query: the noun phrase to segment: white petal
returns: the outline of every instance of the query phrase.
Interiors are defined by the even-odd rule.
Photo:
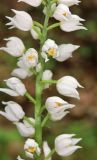
[[[17,160],[25,160],[23,159],[19,156],[18,155]]]
[[[24,31],[28,31],[31,30],[32,26],[33,26],[33,22],[32,18],[29,14],[24,11],[19,11],[12,9],[12,11],[16,14],[11,20],[11,21],[15,27],[19,29]]]
[[[72,52],[73,52],[80,47],[80,46],[69,44],[62,44],[61,46],[60,44],[58,48],[59,56],[55,58],[57,61],[62,62],[66,60],[71,57],[72,57]]]
[[[28,75],[28,72],[25,70],[21,68],[16,68],[18,69],[14,69],[11,74],[13,76],[17,77],[21,79],[25,79]]]
[[[11,96],[18,96],[20,95],[16,92],[10,89],[2,88],[0,88],[0,92],[6,93],[7,94]]]
[[[72,147],[64,148],[59,151],[56,152],[60,155],[60,156],[65,157],[69,156],[75,152],[77,150],[81,148],[80,146],[74,146]]]
[[[57,2],[64,4],[68,6],[77,5],[81,2],[78,0],[60,0]]]
[[[1,47],[0,50],[3,50],[7,52],[11,55],[15,57],[18,57],[22,55],[25,49],[25,47],[22,41],[22,40],[17,37],[9,37],[11,38],[3,39],[7,41],[8,41],[6,45],[6,47]]]
[[[43,149],[45,158],[48,156],[51,151],[50,147],[49,147],[47,142],[45,140],[43,143]],[[47,160],[51,160],[51,156],[50,158]]]
[[[53,16],[56,20],[63,21],[68,19],[68,18],[71,14],[70,10],[69,10],[68,6],[67,6],[63,4],[59,4],[56,8],[54,13]],[[65,16],[65,14],[66,14],[66,15]]]
[[[25,123],[17,122],[19,123],[15,123],[19,132],[21,135],[21,136],[25,137],[29,137],[34,135],[35,131],[35,129],[30,125],[29,127],[24,124]]]
[[[34,7],[37,7],[41,4],[42,0],[18,0],[18,2],[24,2]]]
[[[39,36],[37,32],[33,29],[31,29],[31,34],[34,40],[35,38],[35,40],[39,39]],[[36,27],[36,28],[41,34],[41,31],[39,27]]]
[[[43,73],[42,80],[51,80],[53,76],[53,74],[51,70],[45,70]],[[45,84],[44,88],[47,89],[45,88],[49,88],[49,84]]]

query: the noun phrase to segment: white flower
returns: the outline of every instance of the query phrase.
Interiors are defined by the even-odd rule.
[[[72,52],[73,52],[81,46],[69,44],[61,44],[63,45],[59,45],[58,48],[59,56],[55,58],[57,61],[62,62],[66,60],[71,57],[72,57]]]
[[[73,97],[79,99],[80,99],[78,91],[77,90],[76,91],[77,87],[83,88],[74,77],[70,76],[66,76],[62,77],[62,78],[58,80],[57,84],[56,88],[57,87],[58,92],[62,95],[69,97]]]
[[[12,77],[12,78],[7,79],[9,80],[3,80],[7,83],[5,84],[10,88],[0,88],[0,91],[10,95],[13,96],[21,96],[19,95],[23,96],[26,92],[26,89],[24,84],[17,78],[16,77]]]
[[[33,136],[35,134],[35,128],[33,126],[35,124],[35,120],[33,118],[28,118],[28,120],[30,120],[30,122],[28,123],[26,120],[23,120],[23,123],[22,122],[17,122],[15,124],[19,132],[21,134],[21,136],[23,136],[23,137],[30,137]],[[30,123],[31,122],[31,123]]]
[[[70,6],[75,5],[77,5],[81,2],[78,0],[58,0],[58,2],[66,5],[70,7]]]
[[[11,101],[7,102],[2,102],[2,104],[6,105],[5,110],[5,112],[1,111],[0,110],[0,115],[2,115],[8,119],[9,120],[13,122],[17,122],[23,118],[25,114],[21,106],[15,102]]]
[[[26,156],[33,159],[35,154],[40,155],[41,152],[39,146],[37,142],[36,143],[34,139],[27,139],[24,146],[24,151],[25,149]]]
[[[8,52],[8,54],[13,55],[11,56],[17,57],[21,56],[24,52],[25,51],[25,47],[21,39],[17,37],[12,37],[4,39],[4,40],[8,41],[6,45],[6,47],[1,47],[0,50],[2,50],[6,52]]]
[[[43,73],[42,80],[51,80],[53,76],[53,74],[51,70],[45,70]],[[49,84],[45,84],[44,87],[45,89],[49,88]]]
[[[85,20],[76,15],[71,15],[66,21],[62,21],[60,22],[60,26],[61,30],[68,32],[70,32],[82,29],[88,30],[82,25],[84,24],[80,23],[80,21],[84,21]]]
[[[66,110],[68,109],[70,109],[76,106],[71,104],[70,104],[65,101],[62,99],[56,96],[51,97],[47,98],[45,105],[47,110],[50,115],[51,120],[56,121],[60,120],[70,112]]]
[[[25,160],[23,159],[19,156],[18,155],[17,160]]]
[[[74,153],[77,149],[81,148],[83,148],[77,145],[76,144],[82,139],[80,138],[71,138],[76,135],[72,134],[61,134],[63,135],[58,135],[60,136],[56,137],[55,142],[55,149],[58,155],[63,156],[61,157],[65,157],[69,156]]]
[[[42,54],[41,52],[43,59],[44,57],[46,63],[49,59],[49,57],[53,57],[54,58],[58,56],[58,52],[57,51],[58,47],[56,43],[54,43],[56,42],[50,39],[47,39],[44,44],[42,48]]]
[[[45,140],[43,143],[43,150],[45,158],[48,156],[51,151],[50,147],[49,147],[47,142]],[[51,160],[51,156],[50,158],[47,160]]]
[[[18,0],[18,2],[24,2],[34,7],[38,7],[42,2],[42,0]]]
[[[39,39],[39,36],[37,32],[33,29],[31,29],[31,34],[34,40],[35,38],[35,40]],[[41,31],[39,27],[35,26],[35,27],[41,34]]]
[[[53,16],[56,20],[63,21],[68,19],[69,17],[70,15],[71,17],[71,13],[68,7],[69,6],[67,6],[63,4],[59,4],[56,8],[54,12]]]
[[[24,79],[27,77],[29,77],[33,75],[33,71],[32,73],[31,68],[32,70],[35,66],[37,71],[37,65],[39,68],[38,59],[38,54],[36,50],[32,48],[29,49],[28,49],[26,53],[21,57],[20,58],[17,64],[19,68],[14,69],[11,74],[13,76],[15,76],[19,78]]]
[[[37,51],[33,48],[29,48],[31,49],[28,49],[26,53],[25,53],[21,59],[23,58],[24,64],[29,68],[31,68],[32,66],[32,68],[36,66],[38,63],[38,55]]]
[[[31,30],[32,26],[33,26],[33,22],[32,18],[29,14],[24,11],[19,11],[12,9],[12,11],[16,14],[13,18],[9,17],[5,17],[7,18],[12,22],[10,22],[5,25],[9,25],[7,26],[11,25],[10,29],[15,28],[15,27],[19,29],[24,31],[28,31]]]

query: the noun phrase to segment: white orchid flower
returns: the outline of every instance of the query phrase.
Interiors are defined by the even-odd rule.
[[[31,48],[29,49],[28,49],[26,53],[21,57],[20,58],[18,62],[17,63],[17,64],[19,68],[14,69],[11,74],[13,76],[15,76],[21,79],[24,79],[33,75],[33,72],[30,70],[33,69],[35,66],[37,69],[38,64],[39,66],[38,61],[38,54],[36,50],[32,48]]]
[[[70,7],[70,6],[74,5],[78,5],[81,1],[77,0],[58,0],[58,3],[64,4]]]
[[[56,20],[61,21],[67,20],[71,15],[71,13],[68,7],[69,6],[67,6],[63,4],[59,4],[56,8],[54,12],[53,16]]]
[[[25,149],[26,156],[33,159],[35,154],[40,155],[41,152],[38,144],[34,139],[27,139],[24,146],[24,151]]]
[[[7,102],[2,102],[2,104],[6,105],[5,110],[5,111],[6,112],[0,111],[0,115],[4,116],[4,117],[13,122],[17,122],[23,118],[25,114],[21,106],[15,102],[11,101]]]
[[[46,70],[43,72],[42,79],[43,80],[51,80],[53,76],[53,74],[51,70]],[[44,86],[44,90],[45,89],[49,88],[50,85],[49,84],[45,84]]]
[[[19,95],[23,96],[26,92],[26,89],[24,84],[17,78],[16,77],[12,77],[12,78],[7,79],[9,80],[3,80],[7,83],[5,84],[10,88],[0,88],[0,92],[2,92],[12,96],[21,96]]]
[[[58,80],[57,84],[56,88],[57,86],[57,90],[61,95],[69,97],[73,97],[79,99],[80,99],[79,94],[77,90],[77,87],[83,88],[74,77],[70,76],[66,76],[62,77],[62,78]]]
[[[35,38],[35,40],[39,39],[39,36],[37,32],[33,29],[31,29],[31,34],[34,40]],[[41,34],[41,29],[39,27],[35,26],[35,27]]]
[[[23,159],[19,156],[18,155],[17,160],[25,160]]]
[[[68,32],[70,32],[78,30],[83,29],[87,30],[86,27],[85,28],[81,22],[80,24],[80,21],[84,21],[85,20],[76,15],[71,15],[66,21],[62,21],[60,22],[60,26],[61,30]]]
[[[45,140],[43,143],[43,149],[45,159],[49,154],[50,154],[51,150],[47,142]],[[51,160],[51,156],[50,158],[47,160]]]
[[[66,110],[73,108],[74,107],[76,106],[71,104],[70,104],[65,101],[62,99],[56,96],[51,97],[47,98],[45,105],[47,110],[50,115],[51,120],[56,121],[60,120],[70,112]]]
[[[10,20],[12,22],[7,23],[6,25],[10,26],[10,25],[12,26],[8,29],[16,28],[15,27],[19,29],[24,31],[28,31],[31,30],[32,26],[33,26],[33,22],[32,18],[29,14],[24,11],[19,11],[12,9],[12,10],[15,14],[16,15],[12,18],[7,16],[6,18]]]
[[[25,49],[25,47],[21,39],[17,37],[12,37],[4,39],[4,40],[8,41],[6,45],[6,47],[1,47],[0,50],[2,50],[15,57],[19,57],[20,56],[24,53]]]
[[[33,48],[29,48],[31,49],[28,49],[26,53],[25,53],[21,59],[23,58],[24,64],[29,68],[31,68],[32,66],[32,68],[36,66],[38,63],[38,52]]]
[[[33,136],[35,134],[35,129],[33,125],[35,124],[35,120],[33,118],[28,118],[28,120],[30,120],[29,124],[26,120],[23,120],[23,122],[17,122],[15,124],[21,136],[23,136],[23,137],[30,137]],[[30,122],[32,122],[30,123]],[[33,124],[33,125],[32,125]]]
[[[61,44],[63,45],[59,45],[58,48],[59,56],[55,58],[57,61],[62,62],[66,60],[71,57],[72,57],[72,53],[81,46],[69,44]]]
[[[18,0],[18,2],[24,2],[34,7],[38,7],[42,2],[42,0]]]
[[[50,39],[47,39],[44,44],[42,48],[42,53],[41,54],[42,56],[45,60],[46,63],[49,59],[49,57],[53,57],[54,58],[58,56],[58,51],[57,53],[58,47],[59,46],[55,43],[56,42]]]
[[[72,154],[77,150],[81,148],[83,148],[77,145],[76,144],[82,139],[80,138],[74,138],[72,137],[76,135],[72,134],[61,134],[63,135],[58,135],[60,136],[56,137],[55,142],[55,149],[58,155],[64,157],[70,156]]]

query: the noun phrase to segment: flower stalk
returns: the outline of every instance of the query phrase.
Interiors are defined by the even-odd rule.
[[[42,104],[42,95],[43,85],[41,84],[42,76],[44,68],[44,63],[45,63],[42,57],[41,58],[41,53],[39,56],[39,60],[42,66],[40,73],[37,75],[36,80],[36,100],[35,115],[35,139],[37,143],[38,143],[41,148],[42,144],[42,127],[41,123],[42,124],[41,116],[40,112],[41,114]],[[42,34],[40,42],[40,53],[42,48],[42,47],[47,37],[47,32],[48,24],[50,16],[50,13],[49,12],[51,8],[51,4],[50,0],[48,0],[47,6],[47,10],[45,18],[44,25],[42,32]],[[41,159],[39,158],[41,157],[37,157],[37,160]]]
[[[80,138],[73,138],[76,134],[63,134],[56,137],[53,151],[49,146],[48,142],[42,139],[43,133],[43,128],[46,124],[49,119],[54,122],[61,120],[69,113],[71,109],[75,107],[75,105],[69,103],[60,97],[54,96],[47,97],[44,103],[42,101],[42,95],[44,90],[49,88],[51,85],[55,85],[58,93],[63,96],[80,99],[79,91],[76,89],[84,87],[72,76],[64,76],[57,80],[53,80],[53,72],[46,66],[47,62],[53,59],[59,62],[63,62],[72,57],[73,52],[81,46],[68,43],[70,44],[62,44],[58,45],[53,39],[48,38],[47,33],[51,30],[57,27],[66,32],[77,31],[75,30],[86,29],[82,23],[85,19],[78,17],[80,16],[73,14],[70,10],[71,5],[77,5],[81,2],[78,0],[30,0],[32,1],[26,0],[18,0],[18,2],[23,2],[28,4],[33,7],[39,7],[42,3],[44,7],[43,12],[45,16],[44,25],[36,21],[34,21],[30,14],[29,14],[24,11],[20,11],[13,9],[12,10],[15,16],[11,17],[5,17],[10,21],[6,25],[10,27],[9,29],[17,28],[23,31],[29,31],[34,39],[40,41],[40,47],[39,52],[32,47],[26,50],[26,47],[21,39],[17,37],[6,38],[7,43],[5,47],[1,47],[0,49],[15,57],[18,57],[17,62],[17,68],[14,69],[10,75],[14,76],[6,80],[4,80],[6,84],[7,88],[0,88],[0,92],[2,92],[14,97],[25,96],[35,107],[34,117],[27,117],[21,106],[17,103],[13,101],[6,102],[2,101],[5,106],[4,111],[0,110],[0,115],[3,116],[13,123],[16,127],[21,136],[28,138],[25,142],[24,149],[26,156],[32,159],[39,160],[43,159],[43,153],[44,155],[44,160],[51,160],[54,153],[56,152],[59,156],[66,157],[72,154],[77,150],[82,147],[76,144],[82,139]],[[20,79],[25,79],[34,75],[36,79],[35,84],[35,98],[27,91],[26,87]],[[59,22],[49,25],[49,18],[54,18]],[[45,109],[47,111],[47,115],[46,115],[43,120],[42,115]],[[25,160],[18,156],[17,159],[20,160]]]

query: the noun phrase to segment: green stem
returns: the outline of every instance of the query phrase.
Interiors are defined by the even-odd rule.
[[[40,23],[36,21],[34,21],[34,25],[35,25],[40,28],[43,29],[43,25]]]
[[[40,82],[44,83],[55,84],[57,83],[57,80],[43,80]]]
[[[40,42],[40,49],[39,62],[41,63],[42,67],[41,71],[39,73],[36,77],[36,100],[35,115],[35,139],[37,143],[38,143],[41,148],[42,144],[42,131],[41,120],[41,116],[40,112],[41,114],[42,104],[42,95],[43,85],[41,84],[42,76],[44,68],[44,63],[45,63],[41,55],[41,50],[44,43],[47,38],[47,31],[48,23],[50,15],[49,13],[51,9],[51,0],[48,0],[47,8],[47,12],[45,17],[44,26],[42,32],[42,34]],[[35,159],[39,160],[41,159],[41,154],[38,158]]]
[[[43,119],[42,124],[42,129],[44,127],[49,118],[49,114],[47,114],[47,116]]]
[[[45,159],[46,160],[47,160],[51,157],[53,157],[51,156],[55,153],[55,149],[53,149]]]
[[[60,26],[60,23],[56,23],[48,27],[48,30],[50,30]]]
[[[27,92],[26,91],[25,95],[32,103],[36,104],[36,102],[34,98]]]

